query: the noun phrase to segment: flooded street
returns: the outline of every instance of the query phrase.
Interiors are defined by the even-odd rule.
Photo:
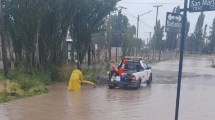
[[[66,88],[68,86],[64,83],[57,83],[51,87],[50,93],[33,97],[0,104],[0,120],[173,120],[175,110],[176,88],[178,64],[178,60],[171,60],[158,63],[152,64],[153,72],[153,84],[149,86],[142,85],[141,89],[135,90],[127,90],[117,89],[111,90],[106,86],[100,86],[96,88],[85,88],[81,91],[77,92],[68,92]],[[195,58],[189,57],[184,60],[184,70],[182,82],[180,110],[179,117],[180,120],[214,120],[215,118],[215,78],[215,69],[210,67],[211,63],[208,58],[201,57]]]

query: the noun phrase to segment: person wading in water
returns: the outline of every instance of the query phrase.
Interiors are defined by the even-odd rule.
[[[96,86],[96,84],[92,82],[84,80],[84,79],[83,75],[81,71],[81,67],[78,65],[77,64],[77,68],[74,70],[72,72],[68,86],[68,91],[76,91],[81,90],[81,83],[86,83],[94,86],[95,88]]]

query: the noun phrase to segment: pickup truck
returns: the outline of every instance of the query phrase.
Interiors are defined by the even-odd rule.
[[[110,89],[112,89],[118,87],[126,88],[131,87],[129,88],[134,88],[138,89],[141,85],[141,83],[147,83],[145,84],[150,85],[152,81],[152,72],[151,68],[147,63],[140,59],[136,59],[132,58],[134,59],[126,59],[126,63],[124,69],[124,71],[120,77],[114,70],[112,70],[109,72],[108,73],[108,85]],[[119,66],[118,65],[118,69],[121,68],[121,67],[123,63],[121,62]]]

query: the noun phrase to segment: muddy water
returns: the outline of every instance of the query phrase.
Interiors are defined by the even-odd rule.
[[[100,86],[94,89],[87,87],[78,92],[67,92],[66,88],[66,84],[58,83],[52,86],[50,93],[34,97],[14,101],[7,103],[0,104],[0,120],[173,120],[174,116],[176,92],[176,84],[166,84],[164,83],[160,84],[155,82],[151,87],[142,85],[142,87],[138,90],[124,90],[118,89],[110,90],[105,86]],[[184,78],[182,83],[181,102],[179,118],[181,120],[215,120],[215,84],[215,78],[212,73],[208,75],[201,72],[201,75],[195,73],[195,75]],[[164,62],[152,65],[153,68],[159,70],[156,72],[162,75],[163,71],[178,65],[177,61],[170,61],[170,63],[164,63]],[[198,66],[207,66],[207,59],[198,59],[194,60],[189,58],[185,61],[192,61],[198,63],[197,61],[202,61]],[[194,65],[186,63],[187,67],[191,67]],[[209,67],[197,67],[196,68],[206,69]],[[159,81],[158,77],[155,77],[156,81]],[[167,73],[163,74],[163,79],[166,75]],[[174,79],[176,73],[172,74]],[[171,63],[172,67],[168,67]],[[207,79],[207,83],[203,81]],[[191,68],[184,68],[187,69],[193,69]]]
[[[211,67],[210,67],[212,63],[211,59],[209,57],[205,56],[200,56],[202,57],[189,57],[185,59],[184,58],[183,67],[183,72],[194,73],[194,74],[205,75],[215,75],[215,69]],[[164,61],[154,65],[153,68],[153,69],[160,70],[177,71],[178,71],[178,61],[174,60],[169,60],[171,61]]]

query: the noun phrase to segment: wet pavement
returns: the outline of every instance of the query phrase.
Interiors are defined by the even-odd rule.
[[[177,69],[178,61],[174,60],[152,64],[153,72],[153,84],[149,86],[142,85],[140,89],[136,90],[127,90],[117,89],[111,90],[106,87],[108,86],[100,86],[96,88],[84,87],[80,92],[68,92],[65,83],[58,83],[51,86],[50,93],[29,98],[22,99],[0,104],[0,120],[112,120],[174,120],[175,103],[176,95]],[[215,69],[210,67],[209,59],[203,57],[197,58],[186,58],[184,62],[184,70],[182,82],[181,97],[179,120],[215,120],[215,94]]]

